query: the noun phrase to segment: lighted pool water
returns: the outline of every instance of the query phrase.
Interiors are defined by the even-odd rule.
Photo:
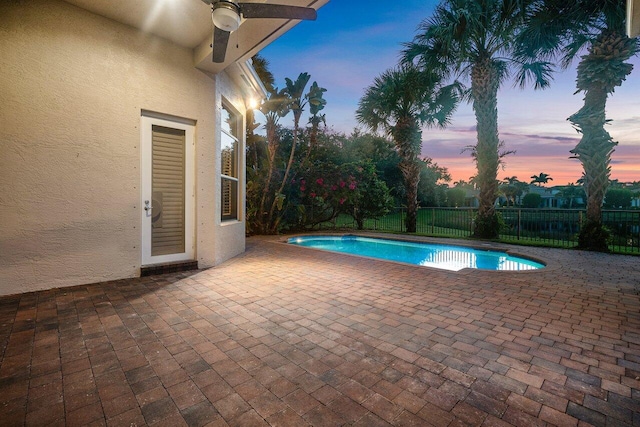
[[[467,268],[487,270],[497,270],[518,271],[544,268],[544,264],[524,258],[510,255],[505,252],[484,250],[459,246],[404,241],[346,235],[348,236],[305,236],[289,238],[287,243],[330,251],[383,259],[455,271]]]

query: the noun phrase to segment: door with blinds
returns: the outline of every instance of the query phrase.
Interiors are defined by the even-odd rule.
[[[142,261],[143,265],[189,260],[194,258],[193,236],[194,232],[193,211],[194,198],[193,189],[193,158],[194,130],[192,125],[155,118],[142,116],[142,125]]]

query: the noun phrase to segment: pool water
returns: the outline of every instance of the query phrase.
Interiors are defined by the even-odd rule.
[[[413,242],[355,236],[306,236],[289,238],[287,243],[330,251],[383,259],[455,271],[467,268],[487,270],[518,271],[539,269],[544,268],[544,264],[524,258],[511,255],[505,252],[484,250],[459,246]]]

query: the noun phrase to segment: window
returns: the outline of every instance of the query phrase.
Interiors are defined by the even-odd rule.
[[[239,115],[224,104],[222,105],[221,130],[221,216],[222,220],[238,220],[239,196],[239,150],[240,124]]]

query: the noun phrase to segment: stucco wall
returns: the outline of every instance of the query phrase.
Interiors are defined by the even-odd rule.
[[[217,206],[215,210],[217,214],[216,223],[217,227],[214,234],[216,250],[214,259],[209,261],[215,265],[224,261],[238,253],[244,252],[245,248],[245,205],[243,202],[239,211],[239,220],[221,222],[220,217],[221,207]],[[222,97],[240,114],[244,117],[244,111],[238,108],[242,104],[242,100],[238,95],[230,78],[226,74],[223,73],[216,75],[217,79],[216,105],[222,106]],[[245,155],[244,144],[242,144],[239,169],[241,172],[239,176],[239,186],[240,190],[239,199],[245,201]],[[216,126],[220,126],[221,118],[221,108],[216,108]],[[221,181],[220,174],[216,174],[215,188],[221,188]],[[221,164],[221,150],[218,149],[216,153],[216,164]],[[221,135],[218,131],[217,135],[216,145],[220,148],[221,140]],[[245,135],[244,119],[240,135]],[[221,203],[220,197],[216,197],[216,202]],[[211,234],[204,234],[208,236]]]
[[[221,92],[242,112],[244,107],[228,79],[222,75],[212,77],[194,68],[191,51],[62,2],[36,0],[0,3],[0,255],[0,295],[138,276],[141,262],[140,201],[140,117],[142,109],[194,120],[196,124],[196,256],[201,267],[211,266],[244,250],[244,223],[220,226],[219,138],[216,134]],[[220,241],[225,236],[231,243]]]

